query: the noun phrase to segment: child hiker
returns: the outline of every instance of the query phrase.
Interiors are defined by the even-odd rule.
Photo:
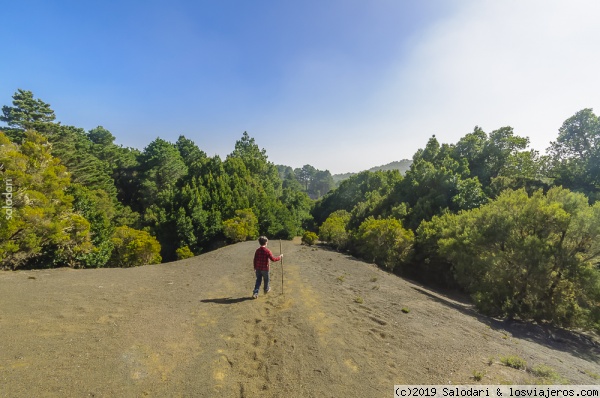
[[[254,299],[258,298],[258,295],[262,280],[264,278],[264,291],[266,295],[271,289],[269,285],[269,267],[270,261],[278,262],[282,259],[283,254],[277,257],[274,257],[271,251],[267,247],[268,239],[264,236],[262,236],[258,239],[260,246],[256,251],[254,257],[254,268],[256,275],[256,282],[253,294]]]

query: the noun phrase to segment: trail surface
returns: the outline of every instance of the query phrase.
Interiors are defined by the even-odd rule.
[[[501,358],[514,355],[526,361],[529,370],[541,365],[551,368],[561,381],[576,384],[600,384],[600,347],[594,338],[536,326],[502,322],[477,315],[468,303],[396,277],[346,255],[319,248],[301,246],[297,240],[283,243],[285,286],[282,294],[280,263],[273,265],[271,293],[250,299],[254,282],[252,259],[257,243],[245,242],[179,262],[128,269],[71,270],[65,269],[0,273],[0,397],[62,396],[125,397],[151,396],[160,397],[391,397],[394,384],[458,384],[537,383],[546,381],[525,370],[518,370],[502,365]],[[278,255],[279,241],[271,241],[269,248]],[[473,379],[475,374],[484,375],[480,382]]]

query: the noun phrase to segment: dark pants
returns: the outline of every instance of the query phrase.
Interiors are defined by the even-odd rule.
[[[264,280],[264,289],[265,293],[268,290],[269,286],[269,271],[265,271],[255,270],[257,279],[256,280],[254,291],[255,294],[258,294],[261,284],[263,278]]]

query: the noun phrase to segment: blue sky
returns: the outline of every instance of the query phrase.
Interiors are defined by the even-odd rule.
[[[434,133],[441,142],[454,143],[478,125],[488,132],[510,124],[518,135],[530,137],[532,147],[544,153],[564,120],[584,107],[600,111],[600,23],[600,2],[593,0],[429,0],[177,1],[22,1],[3,4],[0,31],[4,39],[0,61],[0,105],[10,105],[13,92],[22,87],[51,105],[61,123],[89,129],[102,125],[116,135],[118,144],[142,149],[158,136],[174,142],[182,133],[210,155],[226,156],[246,130],[274,163],[300,167],[306,163],[333,173],[355,172],[412,156]]]

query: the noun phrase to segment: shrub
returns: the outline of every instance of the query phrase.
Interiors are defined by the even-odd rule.
[[[331,214],[320,227],[319,232],[319,239],[322,241],[327,242],[339,250],[344,248],[348,245],[349,237],[350,236],[347,230],[347,224],[350,219],[350,214],[344,210],[338,210]]]
[[[479,371],[473,371],[473,379],[476,381],[481,381],[486,373]]]
[[[503,365],[516,369],[525,369],[527,364],[525,360],[517,356],[507,356],[505,357],[501,357],[500,360]]]
[[[554,369],[546,365],[539,365],[530,370],[534,376],[548,380],[555,383],[561,384],[567,381],[561,377]]]
[[[248,239],[256,239],[258,236],[258,220],[252,210],[248,208],[249,209],[237,210],[235,211],[236,217],[223,221],[223,233],[228,239],[234,242],[242,242]]]
[[[111,258],[108,265],[115,267],[130,267],[148,264],[160,263],[162,259],[160,255],[160,251],[161,247],[158,241],[148,233],[144,231],[136,230],[127,226],[117,227],[111,239],[114,246]]]
[[[595,328],[600,330],[600,271],[596,265],[600,259],[600,201],[591,206],[585,196],[559,187],[553,187],[545,194],[540,190],[529,196],[525,190],[505,191],[495,200],[479,208],[454,215],[447,214],[433,219],[427,224],[435,226],[434,230],[441,231],[437,239],[440,254],[451,264],[456,280],[462,288],[471,294],[478,308],[484,313],[494,316],[517,317],[524,320],[545,321],[561,326]]]
[[[382,219],[375,219],[369,216],[359,227],[356,236],[358,255],[365,259],[392,270],[399,264],[406,260],[411,250],[414,239],[414,235],[412,231],[404,229],[400,221],[394,218]]]
[[[310,246],[314,245],[317,241],[318,240],[318,236],[315,232],[305,231],[302,236],[302,243],[307,245]]]
[[[190,258],[194,256],[194,253],[190,250],[188,246],[184,246],[177,249],[176,252],[177,260],[182,260],[188,258]]]
[[[26,267],[68,266],[75,267],[87,266],[87,259],[93,254],[94,246],[91,240],[93,236],[89,221],[73,207],[73,197],[67,193],[71,187],[70,174],[58,158],[52,156],[47,138],[33,131],[27,131],[22,145],[16,145],[0,131],[0,162],[3,170],[0,174],[0,185],[3,193],[0,197],[3,205],[0,214],[0,269],[16,269]]]
[[[600,374],[595,373],[588,370],[584,370],[584,373],[593,378],[597,380],[600,380]]]

